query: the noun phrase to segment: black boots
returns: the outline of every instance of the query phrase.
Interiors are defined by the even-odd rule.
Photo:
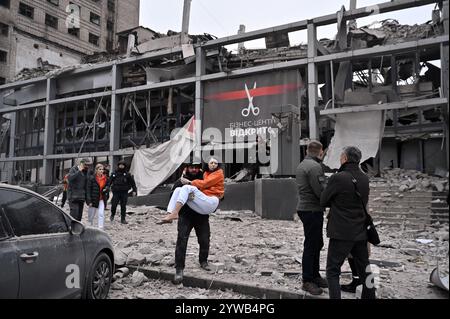
[[[357,277],[353,277],[352,282],[349,284],[345,285],[341,285],[341,290],[345,292],[354,293],[356,293],[356,290],[357,286],[361,284],[359,278]]]
[[[183,279],[183,269],[176,269],[176,272],[174,278],[173,283],[177,285],[182,283]]]
[[[125,225],[129,223],[124,219],[126,218],[121,218],[121,224],[124,224]]]
[[[201,262],[200,265],[201,268],[207,271],[211,271],[211,269],[208,263],[209,262],[203,261],[205,262]]]

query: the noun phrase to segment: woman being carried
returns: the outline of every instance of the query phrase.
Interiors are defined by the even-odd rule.
[[[219,204],[219,200],[223,198],[224,194],[224,175],[223,170],[219,167],[219,163],[217,159],[211,158],[208,163],[208,168],[203,177],[203,180],[198,180],[190,181],[184,178],[180,179],[184,186],[175,189],[168,205],[167,211],[169,214],[163,219],[157,222],[157,224],[161,224],[170,223],[174,220],[178,219],[178,214],[182,207],[186,204],[196,212],[203,215],[208,215],[214,212],[217,208]]]

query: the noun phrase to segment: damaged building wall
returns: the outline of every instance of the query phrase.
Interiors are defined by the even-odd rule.
[[[30,69],[43,67],[48,64],[48,65],[61,67],[70,65],[79,64],[82,54],[78,54],[71,50],[66,49],[60,46],[57,46],[39,41],[28,36],[16,32],[12,34],[14,38],[15,36],[14,49],[12,49],[12,55],[11,59],[15,62],[15,67],[11,76],[14,76],[24,69]]]
[[[61,0],[56,3],[44,0],[34,1],[28,1],[10,0],[9,7],[0,5],[0,29],[3,30],[4,26],[9,28],[8,36],[0,31],[0,50],[6,52],[9,60],[4,64],[0,59],[0,77],[8,81],[12,80],[23,67],[29,68],[36,67],[35,62],[39,57],[44,61],[61,66],[73,64],[86,54],[92,54],[98,52],[112,51],[116,49],[118,42],[116,33],[124,27],[129,28],[139,26],[139,0],[114,0],[102,1],[80,0],[73,1]],[[27,62],[24,50],[32,55],[30,63]],[[29,39],[35,41],[32,45],[35,50],[31,50]],[[35,43],[38,47],[34,47]],[[0,56],[4,53],[0,52]]]
[[[117,32],[119,32],[133,28],[138,27],[139,25],[140,0],[129,0],[125,1],[117,1]]]
[[[401,111],[390,111],[393,126],[386,123],[385,137],[399,137],[404,138],[405,134],[426,129],[431,133],[442,132],[443,125],[442,118],[427,122],[430,116],[405,114],[420,108],[428,103],[438,103],[432,108],[440,108],[443,102],[439,95],[440,79],[436,81],[434,76],[427,78],[417,72],[416,61],[421,64],[440,59],[440,45],[446,41],[439,30],[435,33],[409,36],[398,47],[391,34],[388,41],[363,37],[374,37],[374,32],[365,30],[358,40],[367,41],[367,48],[353,47],[353,42],[349,41],[343,50],[335,40],[321,40],[317,46],[314,29],[324,21],[323,17],[280,27],[281,33],[309,29],[309,45],[258,50],[242,50],[239,55],[228,51],[222,46],[255,39],[257,33],[262,39],[272,32],[267,30],[257,31],[228,38],[218,39],[208,36],[189,36],[195,53],[196,64],[190,63],[194,57],[184,59],[182,48],[178,46],[149,52],[136,53],[124,59],[106,55],[103,61],[100,55],[86,62],[99,64],[87,65],[80,70],[75,69],[64,74],[49,74],[50,81],[41,83],[49,86],[46,91],[55,94],[47,102],[29,97],[25,102],[40,102],[49,106],[49,118],[55,118],[55,123],[46,123],[49,128],[55,127],[55,131],[44,137],[44,142],[52,151],[44,156],[45,175],[52,175],[63,158],[76,157],[80,154],[104,161],[107,156],[111,166],[119,158],[132,156],[134,150],[167,141],[172,130],[183,125],[188,117],[194,114],[201,117],[207,100],[203,95],[208,83],[221,80],[232,82],[251,78],[245,91],[245,82],[234,88],[237,97],[233,102],[237,116],[243,117],[241,111],[253,103],[253,107],[265,107],[261,100],[264,92],[281,88],[268,85],[260,87],[253,78],[265,73],[274,75],[283,70],[296,71],[307,86],[301,88],[296,86],[297,99],[288,103],[300,108],[301,139],[309,138],[316,129],[320,129],[320,139],[328,143],[334,131],[333,125],[324,112],[344,112],[348,109],[358,112],[367,107],[381,110],[393,108]],[[409,155],[409,146],[399,147],[399,141],[389,142],[388,156],[382,158],[382,162],[390,164],[391,152],[399,151],[392,166],[408,165],[417,167],[417,163],[402,163],[402,150]],[[351,73],[343,75],[350,81],[341,95],[336,95],[336,83],[339,79],[339,63],[347,62]],[[272,122],[286,131],[286,140],[299,137],[289,133],[295,126],[290,124],[295,116],[291,116],[289,124]],[[101,85],[95,85],[95,79],[102,79],[101,73],[107,75]],[[423,163],[426,168],[440,163],[432,161]],[[419,6],[419,2],[407,0],[410,6]],[[296,141],[289,141],[299,153]],[[396,7],[395,3],[386,3],[387,8]],[[26,107],[23,98],[17,107]],[[321,95],[313,93],[321,86]],[[258,116],[252,113],[251,119],[259,120]],[[399,30],[411,30],[399,25]],[[336,22],[328,16],[328,23]],[[101,100],[101,109],[95,105]],[[425,146],[423,150],[436,149]],[[167,34],[168,40],[174,33]],[[246,126],[248,121],[241,120]],[[88,139],[83,143],[84,135]]]

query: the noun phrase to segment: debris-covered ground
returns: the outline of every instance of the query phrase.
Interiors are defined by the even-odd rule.
[[[213,269],[209,274],[198,266],[198,246],[194,230],[191,234],[187,253],[185,275],[209,276],[218,280],[226,280],[272,288],[286,289],[301,294],[301,261],[303,237],[303,227],[297,217],[294,221],[283,221],[265,220],[249,211],[233,212],[218,211],[210,217],[211,231],[211,240],[209,261]],[[439,264],[441,269],[448,271],[448,249],[449,229],[448,225],[436,223],[418,230],[394,228],[380,225],[379,230],[382,241],[380,246],[372,248],[371,258],[376,264],[385,263],[379,269],[379,281],[378,298],[388,299],[409,298],[448,298],[448,293],[432,285],[429,279],[431,271]],[[112,237],[116,251],[116,262],[120,265],[131,263],[174,273],[174,254],[177,231],[177,224],[156,225],[155,221],[164,216],[165,212],[153,207],[129,207],[128,226],[109,222],[110,211],[106,212],[106,232]],[[172,285],[169,281],[155,280],[148,281],[139,274],[131,274],[115,281],[109,298],[143,298],[147,299],[170,298],[251,298],[231,291],[211,291]],[[321,255],[321,274],[325,275],[327,239]],[[349,282],[351,278],[348,265],[344,264],[341,283]],[[351,294],[343,293],[343,298],[356,298]]]

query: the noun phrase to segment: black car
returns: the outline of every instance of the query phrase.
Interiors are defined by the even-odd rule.
[[[114,268],[114,252],[111,240],[107,234],[100,230],[84,226],[72,218],[59,208],[40,195],[25,189],[4,184],[0,184],[0,299],[7,299],[24,298],[28,299],[47,298],[76,298],[103,299],[107,298],[113,275]]]

